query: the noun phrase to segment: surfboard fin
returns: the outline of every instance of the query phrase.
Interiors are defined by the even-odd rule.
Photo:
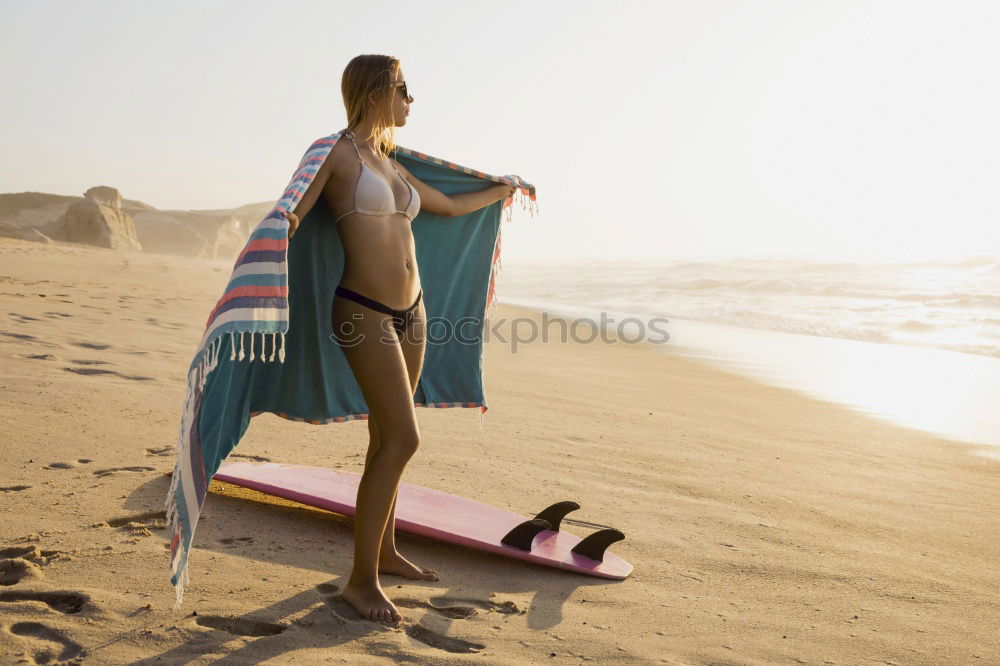
[[[551,525],[551,529],[559,532],[562,519],[569,513],[579,509],[580,505],[572,501],[562,501],[548,507],[536,515],[534,519],[540,519],[548,521]]]
[[[530,551],[533,539],[541,531],[552,529],[551,525],[547,520],[536,518],[521,523],[508,532],[501,540],[502,544],[515,547],[521,550]]]
[[[597,532],[592,533],[582,540],[573,548],[571,552],[596,561],[603,561],[604,551],[613,543],[624,539],[625,535],[617,529],[604,529]]]

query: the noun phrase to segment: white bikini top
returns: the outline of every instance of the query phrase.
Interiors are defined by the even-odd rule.
[[[396,213],[403,213],[411,223],[420,208],[420,197],[417,191],[399,172],[390,159],[390,164],[395,172],[407,185],[410,191],[410,200],[405,210],[397,210],[394,193],[389,183],[366,165],[354,140],[353,132],[348,131],[343,135],[350,138],[358,155],[361,167],[355,191],[355,207],[335,219],[335,224],[348,214],[357,212],[367,215],[388,215]]]

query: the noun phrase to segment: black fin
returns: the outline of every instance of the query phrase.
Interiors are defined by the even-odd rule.
[[[542,519],[547,521],[553,526],[549,529],[556,531],[560,530],[560,525],[562,520],[567,514],[580,508],[580,505],[572,501],[563,501],[552,505],[542,511],[535,516],[536,519]]]
[[[598,561],[603,561],[604,552],[610,544],[624,539],[625,535],[617,529],[604,529],[589,535],[578,543],[570,552]]]
[[[502,544],[515,547],[530,552],[533,539],[540,532],[546,530],[551,529],[551,525],[548,521],[536,518],[521,523],[508,532],[501,540]]]

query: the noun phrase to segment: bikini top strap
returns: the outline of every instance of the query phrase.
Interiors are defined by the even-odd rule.
[[[351,139],[352,144],[354,147],[361,163],[366,164],[362,157],[359,149],[354,141],[354,135],[353,131],[347,130],[344,134]],[[409,182],[399,171],[396,167],[394,162],[390,157],[389,161],[391,166],[395,172],[408,186],[412,187]]]
[[[409,182],[396,167],[394,159],[388,158],[391,166],[397,175],[409,186],[410,184]]]
[[[352,144],[354,147],[361,163],[364,164],[364,161],[362,157],[359,149],[354,141],[354,133],[351,131],[347,131],[346,134],[351,140]]]

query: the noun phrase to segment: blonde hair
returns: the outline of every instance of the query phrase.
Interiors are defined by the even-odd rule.
[[[362,137],[365,141],[375,139],[375,151],[386,157],[395,147],[395,126],[391,124],[391,103],[393,90],[391,86],[400,67],[400,61],[394,57],[385,55],[367,54],[354,57],[346,66],[342,76],[342,94],[348,120],[348,130],[360,125],[367,113],[374,113],[375,119],[371,134],[367,137]],[[375,94],[374,104],[370,103],[368,98],[371,93]]]

